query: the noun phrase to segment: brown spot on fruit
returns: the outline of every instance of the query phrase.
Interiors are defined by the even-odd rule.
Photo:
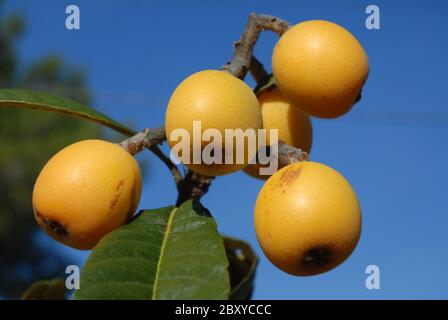
[[[116,191],[119,191],[123,185],[124,184],[124,180],[120,180],[117,185],[116,187]]]
[[[132,219],[131,218],[137,205],[137,192],[135,184],[134,185],[131,191],[131,197],[130,206],[128,210],[128,219]]]
[[[43,216],[40,212],[36,210],[36,215],[40,221],[44,224],[45,228],[58,236],[67,237],[69,236],[69,233],[66,227],[61,223],[55,220],[48,219]]]
[[[111,201],[109,207],[110,211],[113,211],[121,195],[121,190],[124,184],[124,180],[120,180],[116,187],[116,192]]]
[[[66,229],[63,225],[63,224],[53,220],[48,220],[47,222],[48,226],[53,232],[57,234],[65,237],[69,235],[67,230]]]
[[[294,168],[296,167],[291,167],[289,168],[283,172],[280,178],[280,181],[283,187],[284,185],[285,187],[291,185],[297,178],[300,174],[302,170],[302,167]]]
[[[114,211],[113,210],[115,207],[119,199],[120,195],[121,194],[115,194],[110,203],[109,206],[110,211]]]
[[[328,264],[331,260],[331,250],[327,247],[323,246],[319,246],[311,249],[306,252],[303,258],[303,265],[307,268],[311,268],[322,267]]]

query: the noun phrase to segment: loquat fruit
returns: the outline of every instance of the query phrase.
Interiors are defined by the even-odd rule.
[[[71,247],[79,249],[92,249],[103,236],[127,222],[131,217],[137,208],[141,193],[141,175],[139,166],[135,159],[119,145],[100,140],[86,140],[75,143],[64,148],[51,158],[43,168],[38,177],[35,184],[32,198],[35,217],[38,225],[53,238]]]

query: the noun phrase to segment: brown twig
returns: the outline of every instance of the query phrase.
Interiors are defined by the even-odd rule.
[[[123,141],[119,145],[122,147],[132,155],[134,155],[138,153],[146,148],[152,151],[168,168],[172,174],[176,185],[177,185],[182,178],[182,176],[179,170],[175,164],[161,151],[158,145],[163,143],[166,139],[165,130],[164,126],[159,128],[151,129],[147,128],[133,136]]]
[[[270,76],[268,72],[265,69],[263,64],[254,56],[252,56],[249,68],[250,73],[254,79],[257,84],[263,83]]]
[[[190,199],[200,199],[203,195],[207,193],[212,181],[216,177],[211,177],[200,174],[193,171],[189,169],[186,173],[183,179],[181,179],[177,185],[178,195],[176,203],[176,207],[180,205],[184,202]]]
[[[246,27],[239,41],[234,44],[235,48],[231,61],[221,68],[227,71],[236,77],[244,79],[249,69],[253,54],[253,48],[259,37],[262,30],[271,30],[281,35],[288,29],[289,25],[286,21],[272,16],[262,15],[257,15],[253,13],[249,15]],[[179,193],[177,203],[178,205],[190,198],[199,198],[207,192],[211,183],[214,178],[195,173],[191,170],[189,170],[178,186]]]
[[[165,130],[163,126],[159,128],[151,129],[147,128],[131,137],[121,142],[119,145],[129,152],[132,156],[147,148],[163,143],[166,139]]]
[[[258,39],[261,32],[265,30],[270,30],[275,32],[280,35],[281,35],[287,31],[289,27],[289,23],[277,17],[266,15],[258,15],[253,13],[250,14],[244,31],[240,39],[236,42],[234,44],[235,49],[231,61],[222,67],[222,69],[227,71],[240,79],[244,79],[250,67],[254,46]]]
[[[293,147],[289,145],[282,141],[279,141],[278,146],[278,156],[279,166],[282,167],[295,162],[303,161],[307,161],[309,157],[308,153],[298,148]]]
[[[119,144],[133,155],[146,148],[150,149],[168,167],[173,175],[178,191],[178,197],[175,205],[179,205],[187,200],[192,199],[199,199],[207,192],[214,177],[205,176],[188,169],[183,176],[178,167],[156,146],[166,140],[164,127],[155,129],[146,129],[132,137]],[[288,30],[289,26],[288,22],[273,16],[250,14],[246,27],[239,41],[235,42],[235,50],[230,62],[229,62],[221,68],[227,71],[236,77],[244,79],[250,68],[257,82],[268,76],[262,65],[253,55],[253,48],[258,39],[261,32],[265,30],[271,30],[281,35]],[[284,143],[279,143],[279,164],[284,165],[297,161],[302,161],[307,157],[307,153],[303,152],[299,149],[291,147]]]
[[[178,167],[172,162],[170,158],[163,153],[158,146],[152,146],[148,148],[165,164],[170,171],[174,179],[176,185],[177,187],[179,183],[183,178],[183,177]]]

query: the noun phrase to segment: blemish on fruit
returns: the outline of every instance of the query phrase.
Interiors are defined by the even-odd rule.
[[[300,168],[290,168],[284,171],[281,176],[280,179],[282,186],[288,186],[294,182],[300,174],[302,170],[301,166]]]
[[[130,206],[128,210],[128,220],[129,222],[132,218],[133,213],[137,206],[137,192],[135,184],[134,185],[131,191],[131,197]]]
[[[319,246],[321,247],[316,247],[311,249],[306,252],[303,258],[303,264],[307,267],[321,267],[326,265],[330,262],[331,258],[331,250],[328,248],[324,246]]]
[[[116,187],[116,192],[111,201],[109,207],[110,211],[112,211],[115,207],[121,195],[121,188],[122,188],[124,184],[124,180],[120,180]]]
[[[123,186],[124,182],[124,180],[120,180],[116,187],[116,191],[120,191],[118,190]]]
[[[36,216],[45,224],[46,228],[52,232],[60,236],[66,237],[70,234],[69,233],[63,224],[55,220],[51,220],[44,217],[40,212],[36,210]]]

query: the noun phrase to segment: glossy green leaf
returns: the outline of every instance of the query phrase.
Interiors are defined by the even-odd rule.
[[[67,292],[64,280],[62,279],[55,279],[53,280],[44,280],[38,281],[31,285],[27,290],[21,297],[22,300],[64,300]]]
[[[73,100],[66,98],[59,97],[39,92],[19,89],[0,89],[0,107],[27,108],[59,113],[90,120],[129,136],[130,136],[136,133],[134,131],[122,125],[116,121],[97,111]]]
[[[180,206],[144,211],[130,223],[110,233],[99,242],[88,259],[80,277],[80,289],[74,293],[74,299],[228,299],[230,290],[227,258],[222,238],[217,231],[215,222],[206,209],[201,206],[198,201],[189,200]]]
[[[258,264],[258,258],[248,243],[237,239],[225,237],[224,242],[229,263],[229,270],[231,285],[231,290],[230,299],[235,300],[246,300],[250,299],[253,291],[256,268]]]

